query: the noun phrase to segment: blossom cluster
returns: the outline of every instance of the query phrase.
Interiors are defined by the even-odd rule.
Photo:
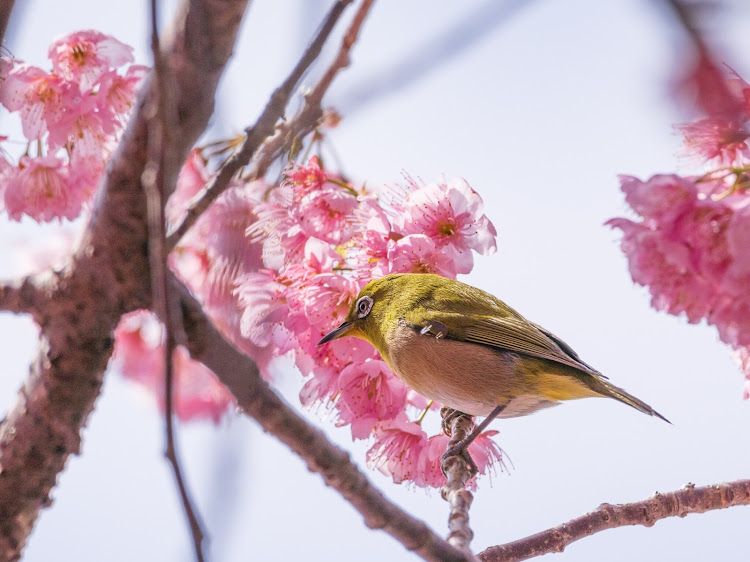
[[[291,167],[279,185],[237,180],[204,212],[170,255],[170,267],[200,301],[205,311],[230,342],[256,360],[264,376],[269,377],[274,358],[290,357],[306,379],[300,398],[305,406],[321,405],[332,410],[339,426],[349,426],[353,439],[372,439],[367,462],[399,482],[412,482],[419,486],[442,486],[440,459],[449,439],[444,435],[428,435],[421,424],[425,414],[437,408],[404,386],[369,343],[350,338],[317,348],[319,339],[342,321],[359,290],[373,278],[396,272],[430,272],[453,278],[472,271],[474,253],[489,254],[496,250],[496,229],[484,214],[482,198],[462,179],[425,184],[406,177],[406,185],[375,190],[358,187],[324,169],[316,156],[305,164]],[[133,63],[132,48],[97,31],[81,31],[56,39],[47,52],[53,68],[49,72],[9,57],[0,58],[0,103],[19,116],[28,148],[16,164],[6,152],[0,152],[0,205],[14,221],[26,215],[40,222],[76,218],[95,192],[107,160],[126,121],[146,68]],[[150,311],[136,311],[124,316],[116,331],[113,365],[128,379],[141,385],[164,408],[164,338],[162,326]],[[185,349],[178,346],[172,359],[175,370],[174,411],[181,420],[206,418],[218,421],[234,402],[230,393],[205,366],[191,359]],[[181,170],[175,192],[165,207],[168,220],[174,226],[184,217],[188,205],[211,178],[203,152],[194,149]],[[483,474],[502,464],[501,452],[488,430],[468,448]]]
[[[444,481],[439,462],[449,439],[444,435],[429,435],[416,420],[429,404],[408,388],[393,373],[370,344],[350,337],[319,348],[316,342],[344,319],[355,296],[370,279],[394,272],[434,272],[453,277],[472,270],[473,252],[490,253],[496,249],[494,226],[482,212],[482,198],[463,180],[422,185],[408,178],[406,186],[381,190],[380,194],[356,187],[324,170],[315,156],[304,166],[293,167],[280,185],[235,182],[202,216],[171,255],[170,266],[200,300],[209,316],[233,344],[252,356],[268,378],[273,358],[288,355],[307,379],[299,397],[306,407],[321,405],[334,411],[338,426],[349,426],[353,439],[374,439],[367,455],[368,463],[399,482],[411,482],[420,486],[440,486]],[[163,409],[163,334],[153,315],[142,310],[124,318],[116,333],[115,363],[125,376],[150,390]],[[233,401],[211,372],[178,349],[175,356],[177,376],[175,410],[180,419],[219,419]],[[172,224],[179,223],[190,200],[210,178],[204,158],[198,149],[190,155],[178,178],[176,191],[167,204],[167,215]],[[502,461],[501,452],[488,430],[469,447],[483,474]]]
[[[451,277],[471,271],[474,252],[488,254],[496,251],[495,228],[483,212],[482,198],[462,179],[425,185],[407,177],[405,186],[386,188],[379,193],[355,186],[323,169],[317,157],[312,157],[306,165],[297,167],[253,209],[258,220],[248,230],[250,237],[262,245],[264,268],[239,277],[236,291],[243,313],[240,326],[242,334],[258,347],[271,346],[277,354],[288,354],[307,379],[299,397],[305,406],[324,404],[335,411],[338,426],[349,426],[353,439],[375,438],[367,456],[368,462],[398,482],[408,481],[420,486],[437,486],[444,481],[438,464],[448,439],[445,435],[428,436],[419,423],[409,420],[427,407],[425,399],[412,392],[394,374],[369,343],[349,337],[318,348],[320,338],[343,321],[358,291],[371,279],[395,272],[429,272]],[[501,458],[499,449],[486,432],[470,449],[483,473]]]
[[[750,348],[750,186],[750,147],[747,141],[750,116],[750,85],[735,74],[725,80],[723,89],[718,88],[715,75],[710,73],[712,88],[706,88],[706,70],[698,74],[697,90],[705,93],[699,100],[706,116],[679,127],[685,138],[685,150],[704,162],[707,169],[701,176],[656,175],[645,181],[627,176],[621,177],[621,187],[627,202],[639,217],[636,221],[618,217],[607,222],[623,232],[621,246],[628,259],[631,276],[635,282],[649,288],[654,308],[676,315],[684,315],[691,324],[704,320],[717,328],[720,338],[737,350],[737,356],[750,385],[750,363],[747,359]]]
[[[133,62],[132,48],[101,32],[89,30],[73,33],[60,37],[49,46],[48,55],[52,68],[50,72],[9,57],[0,57],[0,102],[9,112],[19,114],[23,133],[28,143],[25,153],[15,164],[6,150],[0,150],[0,209],[4,209],[11,220],[20,220],[24,214],[40,222],[76,218],[94,193],[108,157],[129,114],[135,92],[145,73],[147,67],[129,64]]]

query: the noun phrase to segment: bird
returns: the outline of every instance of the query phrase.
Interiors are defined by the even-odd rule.
[[[372,280],[362,289],[352,304],[344,322],[321,339],[318,346],[345,336],[353,336],[367,341],[374,346],[395,374],[414,391],[459,413],[486,418],[465,439],[448,450],[442,458],[458,453],[475,469],[466,448],[494,419],[524,416],[567,400],[594,397],[613,398],[644,413],[671,422],[646,403],[613,384],[601,373],[583,361],[571,347],[551,332],[528,320],[502,301],[489,293],[462,282],[431,273],[396,273]]]

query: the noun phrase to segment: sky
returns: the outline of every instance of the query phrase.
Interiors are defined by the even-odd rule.
[[[742,399],[743,378],[714,329],[653,311],[647,290],[633,285],[615,233],[602,224],[612,216],[629,216],[616,176],[691,170],[676,154],[681,144],[671,125],[690,119],[690,108],[675,105],[669,86],[686,45],[661,3],[640,0],[492,2],[378,1],[366,23],[348,69],[336,80],[325,102],[339,108],[345,119],[329,138],[346,174],[369,184],[398,183],[405,173],[429,181],[461,175],[484,197],[486,213],[498,229],[498,253],[477,259],[475,271],[461,279],[488,291],[570,343],[584,360],[673,421],[671,426],[611,400],[581,400],[524,417],[493,422],[513,468],[481,482],[470,511],[474,551],[527,536],[580,515],[604,503],[639,501],[656,492],[749,477],[750,455],[743,429],[750,423],[750,404]],[[179,438],[185,470],[210,536],[210,560],[393,560],[413,559],[401,545],[383,533],[367,530],[357,512],[251,420],[233,414],[219,424],[181,424]],[[149,400],[115,373],[108,373],[102,394],[84,432],[83,455],[71,458],[52,494],[55,504],[40,515],[24,555],[25,561],[68,560],[189,560],[190,542],[172,476],[164,457],[164,422]],[[310,37],[328,4],[320,1],[255,0],[247,14],[235,53],[222,82],[208,139],[235,134],[253,122]],[[575,543],[549,559],[585,561],[676,560],[746,560],[750,507],[659,521],[655,526],[613,529]],[[137,61],[149,64],[146,3],[28,0],[12,22],[8,46],[17,57],[45,67],[46,46],[59,34],[87,28],[102,30],[135,47]],[[344,448],[388,497],[445,536],[448,507],[437,492],[400,486],[364,466],[366,443],[355,443],[321,411],[304,414]],[[36,331],[29,320],[1,314],[0,347],[5,367],[0,383],[0,404],[12,405],[34,352]],[[737,1],[712,17],[713,36],[731,66],[750,79],[750,37],[746,32],[750,8]],[[0,220],[0,276],[13,276],[25,250],[19,241],[54,235],[55,230]],[[300,375],[291,371],[281,373],[276,384],[288,402],[299,408]],[[12,133],[16,125],[1,115],[0,130]],[[163,4],[164,21],[169,21],[175,3]]]

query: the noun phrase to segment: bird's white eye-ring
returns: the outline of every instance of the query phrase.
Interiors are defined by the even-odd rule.
[[[363,296],[356,302],[357,317],[361,319],[367,316],[371,310],[373,305],[373,299],[369,296]]]

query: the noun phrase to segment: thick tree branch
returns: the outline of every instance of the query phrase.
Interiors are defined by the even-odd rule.
[[[350,459],[348,454],[329,442],[323,433],[306,421],[272,391],[261,378],[256,364],[226,341],[205,315],[200,305],[178,281],[174,280],[175,291],[181,291],[183,320],[188,339],[187,346],[192,357],[208,366],[234,395],[240,408],[258,422],[262,428],[285,444],[305,461],[310,469],[320,474],[328,485],[334,488],[362,514],[368,527],[383,530],[426,560],[445,561],[472,561],[471,556],[457,550],[430,530],[425,524],[406,513],[386,499],[368,480]]]
[[[4,42],[7,28],[12,12],[14,4],[14,0],[2,0],[0,3],[0,44],[1,46]]]
[[[344,10],[353,0],[338,0],[331,8],[315,37],[285,81],[274,91],[263,112],[253,126],[247,128],[245,138],[238,151],[226,160],[209,183],[197,196],[187,209],[184,217],[167,238],[168,248],[173,249],[198,218],[227,187],[237,172],[247,164],[261,145],[273,132],[277,122],[283,117],[287,105],[295,87],[306,71],[320,54],[322,48]]]
[[[50,296],[46,307],[35,316],[41,328],[40,349],[16,402],[0,426],[0,559],[17,561],[40,510],[52,502],[49,495],[70,454],[80,452],[81,433],[100,391],[103,373],[112,351],[112,332],[123,313],[151,304],[148,273],[145,203],[140,181],[146,162],[147,135],[145,101],[153,93],[150,79],[143,89],[117,152],[113,155],[85,235],[65,269],[48,275],[40,291]],[[176,102],[181,134],[174,137],[173,153],[182,160],[205,127],[213,110],[215,89],[232,49],[248,0],[185,0],[163,50],[179,92]]]
[[[674,516],[683,517],[692,513],[698,513],[740,505],[750,505],[750,480],[740,480],[733,482],[701,487],[696,487],[691,484],[678,491],[666,493],[657,493],[650,498],[639,502],[617,505],[603,504],[596,510],[558,526],[517,541],[503,545],[490,547],[478,555],[483,562],[516,562],[549,553],[562,551],[573,542],[603,530],[631,525],[641,525],[649,527],[661,519]]]

